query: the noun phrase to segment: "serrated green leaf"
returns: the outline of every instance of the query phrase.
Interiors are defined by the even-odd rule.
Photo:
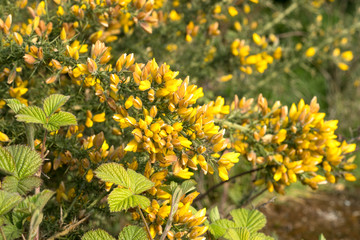
[[[7,213],[13,209],[22,199],[20,195],[16,193],[10,193],[3,190],[0,190],[0,215],[3,215]]]
[[[97,177],[106,182],[110,182],[126,188],[130,188],[131,185],[129,176],[127,172],[124,167],[117,163],[107,163],[101,165],[96,169],[95,173]]]
[[[10,219],[2,217],[4,218],[1,219],[2,223],[2,229],[7,240],[10,240],[19,239],[22,233],[22,229],[20,228],[19,228],[10,221]],[[0,233],[0,239],[3,239],[1,235]]]
[[[111,212],[118,212],[139,206],[142,208],[147,208],[150,204],[150,200],[147,198],[143,196],[139,195],[134,195],[134,193],[128,189],[122,188],[115,188],[110,194],[108,198],[108,202],[110,209]]]
[[[275,239],[269,236],[267,236],[263,233],[253,233],[252,235],[251,233],[250,240],[273,240]]]
[[[220,219],[218,220],[217,220],[211,224],[210,224],[209,228],[210,232],[216,239],[222,237],[226,232],[229,228],[235,228],[236,226],[234,222],[230,220],[226,219]]]
[[[11,155],[12,156],[16,166],[15,173],[14,175],[21,179],[30,176],[34,175],[38,170],[42,164],[42,160],[40,156],[35,150],[30,150],[32,149],[28,147],[23,145],[13,145],[5,148],[8,150]]]
[[[0,170],[6,174],[11,175],[13,175],[15,172],[15,168],[16,168],[14,160],[10,152],[6,149],[0,146]]]
[[[133,198],[132,199],[133,194],[129,189],[121,188],[116,188],[110,193],[108,198],[108,202],[110,209],[111,212],[119,212],[123,210],[127,210],[129,208],[135,207],[137,206],[137,202],[135,202]]]
[[[171,185],[165,186],[161,186],[160,189],[172,195],[177,187],[178,185],[177,183],[172,181],[170,184]]]
[[[32,215],[33,212],[37,209],[42,210],[54,194],[54,192],[46,189],[39,193],[35,195],[31,196],[29,196],[26,198],[16,206],[12,214],[13,223],[18,226],[18,224],[21,228],[23,220],[27,218]]]
[[[139,194],[149,189],[154,186],[154,183],[143,175],[135,172],[135,171],[131,169],[127,169],[127,172],[129,176],[131,185],[131,189],[135,194]]]
[[[232,240],[250,240],[250,232],[245,228],[230,228],[232,229],[228,229],[225,236],[223,236],[227,239]]]
[[[105,231],[101,229],[96,229],[98,230],[93,230],[86,233],[84,235],[81,239],[82,240],[116,240],[112,236]]]
[[[35,188],[40,186],[42,181],[39,177],[34,176],[30,176],[22,179],[18,179],[17,177],[13,176],[6,176],[3,181],[2,184],[2,188],[7,191],[10,192],[16,192],[22,195],[26,195],[27,193],[31,191]]]
[[[236,223],[237,227],[244,227],[248,229],[250,233],[256,232],[257,231],[263,228],[266,224],[266,219],[264,215],[260,212],[257,210],[240,209],[236,209],[230,212],[230,213],[233,218],[234,222]]]
[[[216,205],[215,207],[211,209],[209,214],[209,218],[211,222],[216,222],[214,221],[220,220],[220,214]]]
[[[187,194],[187,193],[192,191],[196,189],[195,188],[196,184],[197,184],[195,180],[187,180],[183,182],[180,187],[181,187],[182,192],[183,194]]]
[[[133,197],[138,206],[140,206],[140,208],[144,209],[150,206],[150,201],[147,197],[140,195],[134,195]]]
[[[20,110],[21,109],[25,107],[26,107],[26,105],[22,103],[17,99],[5,99],[5,102],[6,100],[8,106],[17,114]]]
[[[147,239],[147,234],[144,229],[138,226],[135,226],[131,225],[124,228],[122,230],[119,235],[118,239],[121,240],[142,240]]]
[[[50,131],[55,131],[59,129],[60,127],[64,126],[73,125],[77,125],[76,117],[72,114],[67,112],[63,112],[61,111],[57,113],[52,115],[51,116],[48,121],[48,123],[43,126]]]
[[[31,123],[46,124],[46,116],[43,110],[40,108],[36,106],[32,106],[28,107],[25,107],[21,109],[20,108],[19,114],[16,115],[17,120],[21,122]]]
[[[48,117],[52,114],[58,109],[66,103],[70,97],[59,94],[54,94],[52,95],[51,95],[44,100],[43,107],[45,113]]]

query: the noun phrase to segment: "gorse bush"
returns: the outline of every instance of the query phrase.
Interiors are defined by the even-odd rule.
[[[290,73],[292,66],[299,65],[314,69],[326,61],[345,72],[354,55],[352,51],[332,43],[356,30],[358,24],[339,32],[328,40],[319,15],[306,25],[321,40],[319,45],[305,42],[301,35],[293,46],[283,47],[278,36],[270,32],[286,17],[304,10],[310,16],[328,6],[324,1],[306,1],[305,7],[300,1],[292,1],[285,11],[274,15],[264,13],[275,8],[273,1],[232,1],[74,0],[22,1],[4,1],[0,6],[1,45],[0,50],[0,143],[0,169],[2,173],[0,196],[1,239],[114,239],[107,231],[119,234],[119,239],[273,239],[259,232],[265,225],[266,219],[258,210],[236,209],[231,211],[232,220],[224,218],[228,213],[219,212],[217,207],[207,211],[212,204],[203,200],[218,200],[214,193],[217,188],[241,176],[249,176],[240,184],[248,191],[241,202],[247,203],[265,191],[284,194],[286,187],[298,181],[316,190],[319,184],[334,183],[341,179],[356,181],[355,176],[350,172],[356,168],[352,154],[356,149],[356,144],[339,139],[335,132],[338,122],[334,120],[326,120],[315,97],[307,105],[303,99],[289,107],[277,101],[272,104],[261,94],[256,99],[234,96],[230,98],[213,97],[212,85],[230,81],[236,87],[229,94],[237,92],[236,80],[253,85],[245,87],[250,93],[262,86],[250,82],[257,78],[269,82],[280,67]],[[183,77],[175,69],[194,75],[194,79]],[[207,87],[203,84],[215,78]],[[253,12],[262,18],[253,18]],[[226,92],[221,86],[218,91]]]

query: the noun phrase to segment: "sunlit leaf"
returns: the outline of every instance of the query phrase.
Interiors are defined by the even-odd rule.
[[[52,95],[51,95],[44,100],[43,107],[45,113],[48,117],[52,114],[58,109],[66,103],[70,97],[59,94],[54,94]]]
[[[138,226],[134,226],[132,225],[130,226],[124,227],[120,233],[118,239],[121,240],[142,240],[147,239],[147,234],[144,229]]]
[[[31,123],[46,124],[46,117],[44,111],[40,108],[36,106],[32,106],[28,107],[25,107],[21,109],[20,108],[19,114],[16,115],[17,120],[21,122]]]
[[[112,236],[105,231],[101,229],[96,229],[98,230],[93,230],[86,233],[81,239],[82,240],[116,240]]]

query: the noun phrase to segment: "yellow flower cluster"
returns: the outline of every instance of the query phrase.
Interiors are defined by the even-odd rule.
[[[200,210],[195,213],[190,208],[193,201],[199,193],[198,192],[194,192],[185,196],[183,196],[173,217],[173,224],[177,226],[171,230],[167,232],[167,238],[171,240],[176,239],[185,239],[202,240],[207,239],[202,235],[207,231],[208,227],[202,225],[205,221],[207,219],[206,214],[206,208]],[[160,205],[158,200],[152,200],[151,206],[150,206],[145,210],[147,219],[150,224],[149,228],[152,236],[154,239],[158,234],[159,236],[163,233],[163,229],[169,216],[171,209],[170,203],[171,195],[169,195],[168,198],[164,199]],[[133,214],[133,218],[139,218],[138,214]]]
[[[282,51],[280,47],[276,48],[273,55],[269,55],[266,51],[255,54],[250,54],[250,49],[251,51],[250,45],[247,45],[244,40],[237,39],[232,42],[231,47],[231,51],[233,55],[239,57],[241,65],[240,68],[241,71],[247,74],[252,74],[254,69],[258,72],[262,73],[268,68],[268,64],[272,64],[275,59],[280,59],[282,55]],[[253,35],[253,42],[258,46],[264,49],[268,46],[268,42],[266,41],[265,37],[261,37],[255,33]],[[278,41],[274,35],[272,41]]]
[[[342,177],[349,181],[354,181],[355,177],[349,172],[357,167],[353,162],[354,157],[347,158],[347,155],[355,151],[357,144],[349,144],[345,141],[341,142],[337,140],[337,136],[334,132],[337,128],[337,120],[325,120],[325,113],[319,112],[319,105],[314,97],[308,106],[302,99],[297,105],[293,104],[289,111],[287,106],[281,106],[280,101],[269,107],[266,99],[260,94],[256,103],[253,99],[242,98],[239,102],[237,97],[231,106],[232,111],[231,117],[236,119],[238,114],[239,122],[235,127],[228,123],[229,127],[237,128],[233,145],[236,150],[257,168],[262,169],[255,184],[259,185],[266,184],[269,191],[283,192],[284,187],[299,180],[304,184],[316,189],[320,183],[335,183],[337,178]]]

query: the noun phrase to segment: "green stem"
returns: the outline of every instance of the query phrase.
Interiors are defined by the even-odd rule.
[[[4,240],[7,240],[6,236],[3,230],[2,225],[0,228],[1,235]]]
[[[215,119],[216,124],[217,123],[221,123],[220,124],[228,126],[230,128],[231,128],[242,131],[248,131],[249,129],[248,127],[239,125],[240,124],[233,123],[229,121],[222,119]]]
[[[294,11],[299,5],[300,4],[296,1],[294,1],[286,10],[279,15],[272,21],[266,24],[262,30],[259,32],[263,33],[270,29],[275,25],[280,22],[288,15]]]
[[[146,228],[146,230],[148,234],[150,240],[154,240],[153,239],[151,235],[149,227],[144,216],[140,207],[138,205],[138,210],[143,221]]]
[[[33,150],[35,149],[34,142],[34,138],[35,140],[34,136],[35,132],[34,124],[26,124],[25,126],[27,141],[28,146]]]

